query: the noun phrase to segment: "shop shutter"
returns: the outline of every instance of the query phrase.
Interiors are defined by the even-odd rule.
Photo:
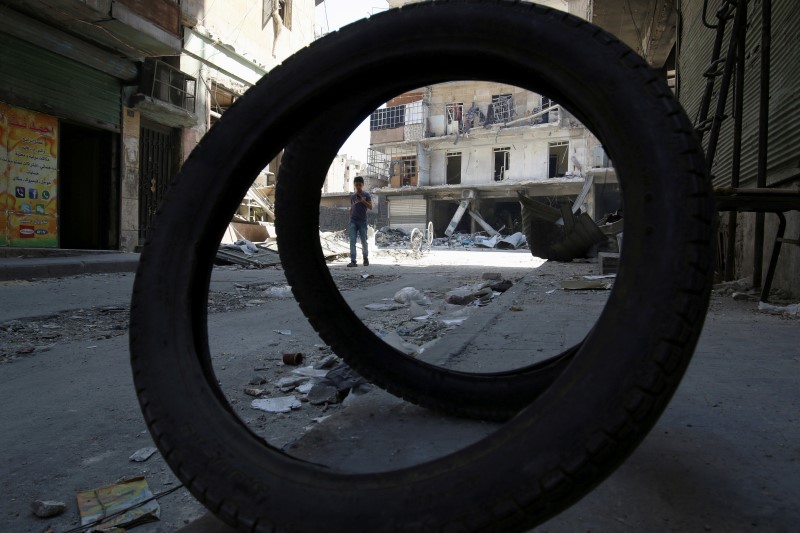
[[[388,198],[389,212],[389,223],[392,228],[399,228],[409,232],[414,228],[426,229],[427,221],[427,202],[425,198],[421,196],[407,197],[397,197],[393,196]]]
[[[0,101],[100,128],[119,132],[121,119],[121,88],[119,80],[85,65],[5,34],[0,34]]]
[[[793,0],[777,0],[772,2],[772,34],[770,68],[770,88],[768,170],[768,186],[798,174],[798,147],[800,143],[800,124],[796,119],[800,105],[796,96],[800,90],[800,47],[795,30],[800,22],[800,11]],[[715,30],[708,29],[702,23],[702,0],[684,0],[681,4],[681,18],[684,24],[678,57],[679,99],[692,120],[696,120],[706,83],[703,73],[710,65]],[[761,65],[761,2],[750,1],[748,5],[748,28],[746,37],[743,124],[740,183],[744,187],[754,187],[757,173],[759,93]],[[731,183],[731,164],[733,153],[733,112],[734,90],[732,81],[725,112],[726,117],[720,132],[719,142],[712,171],[715,186],[725,186]],[[725,55],[733,20],[727,23],[722,55]],[[716,23],[714,3],[710,3],[707,18],[709,22]],[[714,114],[716,91],[708,114]],[[703,141],[707,146],[708,132]]]

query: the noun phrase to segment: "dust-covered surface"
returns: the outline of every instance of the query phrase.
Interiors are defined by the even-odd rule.
[[[698,530],[780,529],[797,522],[799,465],[796,447],[798,401],[796,320],[757,312],[757,303],[722,286],[712,297],[706,330],[691,368],[669,411],[628,465],[573,509],[542,527],[541,531]],[[153,444],[139,407],[131,377],[126,332],[132,275],[109,274],[0,285],[5,302],[20,309],[16,317],[6,308],[0,328],[0,348],[8,364],[0,364],[0,397],[5,407],[0,417],[0,445],[7,498],[0,500],[0,530],[39,533],[47,528],[62,532],[79,525],[75,492],[137,475],[144,476],[156,495],[180,485],[159,452],[142,463],[128,459],[136,452]],[[209,302],[209,351],[218,385],[239,418],[256,434],[288,452],[311,447],[325,454],[319,461],[348,469],[347,460],[365,467],[389,453],[396,464],[430,458],[430,446],[460,446],[484,432],[409,404],[379,402],[360,419],[359,406],[371,406],[383,393],[367,386],[348,387],[347,374],[317,396],[308,393],[318,378],[293,380],[298,369],[333,370],[343,362],[316,334],[288,292],[281,268],[257,270],[218,266],[212,277]],[[584,335],[610,290],[563,290],[561,281],[598,273],[596,263],[541,263],[526,253],[432,251],[415,257],[400,251],[374,251],[370,267],[345,268],[346,260],[330,263],[331,275],[349,306],[376,334],[388,333],[420,359],[437,353],[436,363],[469,370],[489,371],[539,353],[545,356],[569,346]],[[207,512],[185,488],[160,498],[161,521],[136,527],[142,533],[174,531]],[[449,293],[462,297],[486,282],[510,281],[510,290],[460,304],[447,303]],[[66,512],[46,520],[32,515],[31,504],[38,499],[64,501]],[[437,354],[457,336],[469,336],[481,324],[490,324],[488,332],[440,359]],[[409,287],[431,302],[398,304],[394,297]],[[271,410],[271,400],[293,397],[287,412],[255,409],[252,401]],[[302,354],[298,365],[284,363],[284,355]],[[346,432],[358,428],[359,440]],[[399,437],[416,439],[403,444]]]

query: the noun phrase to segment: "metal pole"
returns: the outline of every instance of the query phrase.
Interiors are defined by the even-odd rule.
[[[733,146],[731,180],[731,187],[735,188],[739,187],[740,177],[743,112],[743,102],[745,67],[745,55],[747,18],[747,0],[742,0],[738,9],[743,9],[742,22],[736,43],[736,64],[734,93],[734,115]],[[735,272],[735,247],[738,216],[738,212],[734,210],[728,213],[728,242],[726,247],[724,280],[729,281],[734,280]]]
[[[768,126],[770,71],[771,23],[771,0],[762,0],[761,65],[758,147],[759,153],[758,162],[757,187],[762,188],[766,187],[767,160],[768,150]],[[754,237],[754,252],[753,287],[761,287],[763,266],[764,228],[764,213],[757,213],[755,218]]]

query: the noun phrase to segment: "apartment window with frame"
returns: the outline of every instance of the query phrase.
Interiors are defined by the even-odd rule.
[[[385,129],[391,129],[401,127],[405,124],[405,105],[401,105],[399,106],[389,107],[376,109],[370,116],[370,131],[373,131]]]
[[[401,168],[400,172],[401,176],[401,186],[407,186],[416,185],[417,167],[417,160],[416,156],[408,156],[400,159]]]

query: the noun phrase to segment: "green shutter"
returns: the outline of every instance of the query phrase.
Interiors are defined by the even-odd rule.
[[[0,34],[0,100],[18,106],[114,131],[119,131],[121,118],[121,83],[113,77],[80,63],[5,34]]]

